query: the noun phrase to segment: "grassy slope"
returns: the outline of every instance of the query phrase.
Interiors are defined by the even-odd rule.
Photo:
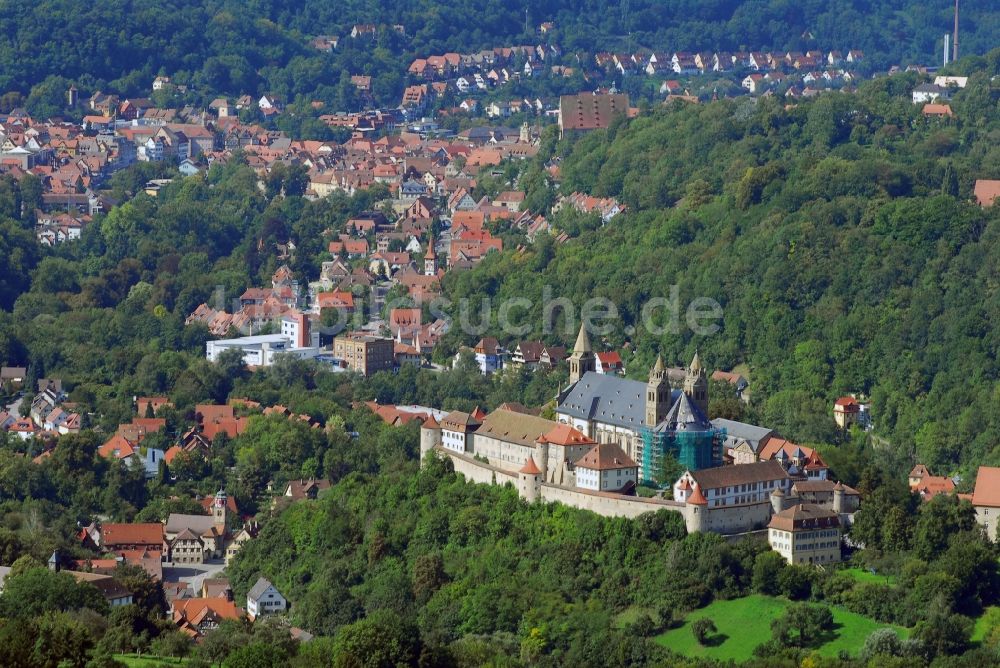
[[[683,625],[656,638],[657,642],[679,653],[689,656],[701,656],[724,660],[745,660],[751,657],[754,648],[771,637],[770,622],[782,612],[789,603],[786,599],[755,595],[731,601],[718,601],[687,616]],[[833,608],[835,624],[834,637],[818,649],[822,656],[836,656],[839,651],[845,650],[853,654],[861,647],[866,637],[875,629],[885,626],[863,616],[838,608]],[[705,647],[698,645],[690,628],[690,623],[702,617],[710,617],[716,624],[721,642]],[[906,629],[896,627],[897,632],[904,637],[909,633]]]
[[[972,642],[981,642],[983,641],[995,622],[995,618],[996,612],[990,613],[998,608],[994,606],[990,606],[985,609],[980,617],[976,618],[973,632],[971,638]]]
[[[873,583],[885,585],[886,584],[891,585],[896,583],[896,577],[891,575],[877,574],[873,574],[868,570],[860,568],[850,568],[843,571],[853,576],[859,583]]]

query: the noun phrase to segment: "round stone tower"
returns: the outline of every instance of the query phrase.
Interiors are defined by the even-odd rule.
[[[428,453],[441,444],[441,429],[439,424],[432,415],[421,425],[420,434],[420,454],[421,462],[424,462]]]
[[[518,489],[519,495],[530,503],[534,503],[538,500],[538,496],[540,485],[540,480],[542,473],[534,461],[533,457],[529,457],[524,465],[520,470],[518,474]]]
[[[549,465],[549,445],[547,440],[544,436],[540,436],[536,441],[535,448],[535,453],[534,457],[537,458],[539,468],[541,472],[541,477],[542,481],[548,481],[549,477],[548,471]]]
[[[708,522],[707,514],[708,512],[708,502],[698,486],[694,486],[693,490],[687,500],[685,507],[685,520],[688,533],[703,532],[707,530]]]
[[[833,497],[832,510],[839,515],[845,512],[845,489],[842,483],[838,481],[833,490]]]
[[[771,493],[770,498],[773,514],[777,514],[781,512],[785,509],[785,493],[779,488],[777,488]]]

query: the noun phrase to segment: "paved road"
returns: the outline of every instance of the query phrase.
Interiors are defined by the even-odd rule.
[[[203,579],[217,577],[225,567],[222,559],[208,563],[200,564],[187,564],[175,566],[163,566],[164,582],[187,582],[197,596],[201,590]]]
[[[20,417],[20,406],[23,400],[23,394],[17,396],[17,399],[13,403],[9,404],[5,407],[5,411],[11,415]]]

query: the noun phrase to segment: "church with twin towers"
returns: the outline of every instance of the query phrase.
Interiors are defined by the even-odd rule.
[[[671,387],[669,372],[659,354],[646,382],[596,372],[596,358],[584,324],[580,330],[569,361],[570,384],[559,393],[555,410],[558,422],[572,426],[599,443],[616,443],[638,464],[640,480],[664,483],[660,474],[667,457],[672,457],[685,469],[693,471],[721,465],[725,434],[708,420],[709,386],[708,377],[697,352],[684,372],[681,387]]]

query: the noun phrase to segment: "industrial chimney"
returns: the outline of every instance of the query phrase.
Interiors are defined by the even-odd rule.
[[[952,61],[958,61],[959,37],[959,0],[955,0],[954,23],[954,29],[952,51]]]

